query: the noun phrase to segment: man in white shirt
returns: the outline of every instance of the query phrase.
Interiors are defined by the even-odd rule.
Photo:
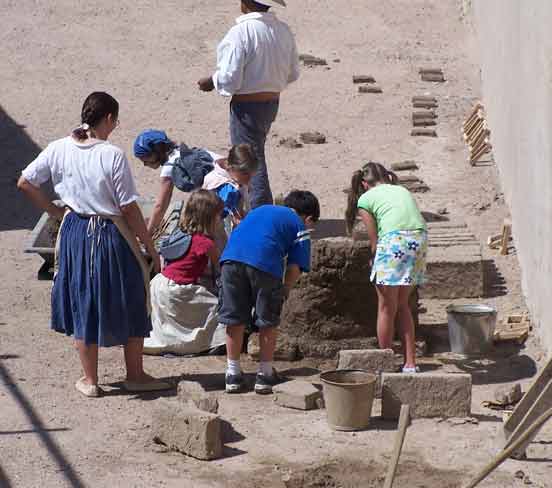
[[[244,15],[239,17],[219,45],[217,51],[217,69],[212,76],[200,79],[198,84],[201,91],[211,91],[215,89],[223,96],[232,97],[230,108],[230,132],[232,145],[246,143],[253,147],[259,163],[259,169],[250,184],[249,195],[251,208],[273,203],[265,157],[265,144],[267,135],[278,111],[280,92],[299,78],[299,61],[294,37],[288,25],[278,19],[269,9],[276,5],[285,6],[284,0],[241,0],[241,10]]]

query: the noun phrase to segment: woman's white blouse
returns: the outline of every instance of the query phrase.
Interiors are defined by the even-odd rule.
[[[23,178],[36,188],[51,179],[55,191],[64,202],[77,213],[85,215],[121,215],[121,207],[138,200],[138,195],[128,161],[122,150],[106,141],[94,140],[84,143],[78,143],[70,136],[50,143],[22,173]]]

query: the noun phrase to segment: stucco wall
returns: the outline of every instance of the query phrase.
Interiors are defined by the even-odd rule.
[[[552,0],[472,0],[471,5],[479,40],[484,100],[492,133],[491,138],[504,192],[512,214],[514,236],[523,276],[523,286],[531,313],[546,347],[552,352],[552,93]]]

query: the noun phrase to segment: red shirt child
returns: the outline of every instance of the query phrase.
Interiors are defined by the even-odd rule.
[[[215,245],[214,240],[204,234],[199,233],[195,233],[192,237],[191,245],[187,253],[181,258],[169,262],[162,271],[162,275],[180,285],[197,284],[198,280],[203,274],[208,264],[209,258],[208,254]]]

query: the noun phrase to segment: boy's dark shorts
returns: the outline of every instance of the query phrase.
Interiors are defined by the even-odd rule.
[[[219,296],[219,323],[229,326],[236,325],[253,325],[259,328],[279,326],[280,317],[284,300],[284,289],[282,280],[270,274],[243,263],[232,261],[227,261],[222,264],[221,277],[221,286]],[[253,317],[253,308],[255,312]]]

